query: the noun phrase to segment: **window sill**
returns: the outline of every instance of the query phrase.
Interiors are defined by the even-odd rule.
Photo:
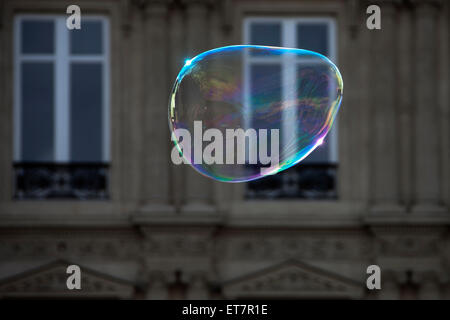
[[[7,215],[26,215],[28,214],[37,216],[44,215],[56,215],[64,217],[71,215],[90,215],[97,214],[101,215],[110,214],[118,214],[120,208],[113,201],[102,201],[92,200],[88,201],[68,200],[10,200],[12,201],[0,203],[0,217]]]
[[[107,225],[116,224],[127,217],[123,214],[120,206],[113,202],[109,201],[83,201],[61,200],[54,200],[50,201],[36,200],[16,201],[12,201],[0,203],[0,226],[11,225],[31,225],[29,226],[52,224],[50,225],[98,224]]]

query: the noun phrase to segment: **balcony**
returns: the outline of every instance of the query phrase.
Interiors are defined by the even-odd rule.
[[[321,200],[332,200],[337,199],[337,190],[336,186],[337,170],[337,164],[300,164],[274,175],[268,176],[260,180],[252,181],[247,184],[246,195],[246,199],[252,200],[267,199],[265,200],[282,199],[298,199]]]
[[[108,198],[108,181],[109,165],[104,163],[26,163],[23,162],[14,164],[14,198],[19,200],[28,199],[33,200],[56,199],[101,200]]]

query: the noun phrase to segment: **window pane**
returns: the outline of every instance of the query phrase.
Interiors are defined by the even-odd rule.
[[[324,140],[324,143],[316,148],[316,149],[303,160],[301,161],[304,163],[312,163],[323,164],[330,163],[330,147],[331,141],[330,137],[331,132],[329,132],[327,136]]]
[[[102,25],[101,21],[82,21],[81,25],[82,25],[81,29],[75,29],[70,32],[70,43],[71,48],[70,52],[73,54],[102,54],[103,50],[102,45]]]
[[[103,94],[102,77],[102,65],[99,63],[72,63],[70,68],[71,72],[71,96],[70,101],[71,105],[71,160],[75,162],[97,162],[102,160],[102,134],[103,130],[102,115]]]
[[[313,89],[318,101],[325,101],[327,104],[330,99],[332,100],[336,98],[332,96],[334,92],[327,79],[331,78],[331,74],[328,78],[326,75],[330,72],[327,66],[316,65],[313,67],[307,64],[299,64],[297,69],[298,89],[298,97],[301,101],[303,94],[309,94],[307,93]],[[331,146],[330,131],[325,139],[323,144],[319,146],[301,162],[305,163],[330,163],[330,150]],[[316,113],[320,110],[311,105],[305,104],[302,109],[302,115],[306,118],[314,119],[315,118],[323,120],[319,122],[301,121],[305,125],[309,127],[304,129],[309,132],[317,132],[323,124],[324,116]],[[323,77],[311,76],[311,74],[321,74]]]
[[[53,63],[47,62],[45,63],[22,63],[21,82],[21,128],[22,132],[21,136],[22,156],[22,161],[51,161],[53,158],[53,135],[54,81]]]
[[[254,45],[275,46],[281,47],[281,23],[252,23],[250,29],[250,44]],[[255,52],[250,53],[255,56],[262,55],[261,53]]]
[[[267,117],[274,116],[270,114],[273,106],[279,104],[282,98],[282,90],[281,86],[282,70],[280,64],[252,64],[250,77],[251,83],[250,89],[252,109],[251,109],[253,113],[251,117],[252,121],[250,124],[250,128],[264,128],[268,129],[267,150],[271,150],[271,138],[270,129],[277,129],[279,124],[276,120],[272,122],[272,127],[268,126]],[[282,137],[280,137],[280,142],[282,141]]]
[[[269,108],[270,105],[280,103],[282,95],[281,90],[281,64],[252,64],[250,69],[251,73],[250,77],[251,81],[250,92],[254,108],[257,107],[258,111],[262,111],[263,108]],[[256,125],[255,127],[260,127]]]
[[[34,21],[28,20],[30,21],[23,21],[21,27],[21,43],[22,53],[29,54],[54,54],[54,21]]]
[[[326,56],[329,54],[328,45],[328,29],[326,24],[308,23],[302,23],[297,26],[297,40],[298,48],[314,51],[322,54]]]

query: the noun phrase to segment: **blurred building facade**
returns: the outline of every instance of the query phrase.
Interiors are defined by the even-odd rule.
[[[443,0],[386,1],[328,0],[321,1],[229,0],[130,0],[78,1],[82,15],[82,29],[73,34],[65,26],[70,1],[42,0],[0,0],[0,140],[3,146],[0,156],[0,297],[85,297],[150,299],[279,298],[370,298],[410,298],[415,299],[450,298],[450,182],[449,77],[450,4]],[[337,130],[331,134],[326,147],[311,160],[283,174],[248,184],[225,184],[205,178],[187,166],[174,166],[170,159],[171,142],[167,123],[167,100],[174,79],[186,59],[211,48],[243,43],[301,47],[325,53],[339,66],[345,86]],[[82,269],[82,291],[71,291],[66,288],[66,266],[77,263]],[[369,291],[366,287],[367,267],[373,263],[381,267],[382,290]],[[366,7],[372,3],[381,6],[381,30],[366,29]]]

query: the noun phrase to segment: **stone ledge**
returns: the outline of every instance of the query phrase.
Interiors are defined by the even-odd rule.
[[[208,226],[222,224],[223,219],[220,215],[212,214],[206,214],[202,213],[198,214],[179,214],[175,213],[165,214],[147,214],[139,213],[131,216],[131,220],[132,224],[137,225],[158,225],[173,226],[200,225],[206,225]]]
[[[130,226],[129,218],[123,215],[117,214],[67,214],[63,212],[58,213],[38,214],[0,214],[0,228],[31,227],[50,227],[54,228],[63,227],[89,227],[87,228],[96,227],[119,227],[121,228]]]
[[[364,223],[368,225],[375,226],[383,225],[390,226],[433,226],[444,227],[450,225],[450,215],[448,212],[438,213],[423,214],[413,213],[381,213],[376,215],[372,213],[366,215],[363,218]]]

